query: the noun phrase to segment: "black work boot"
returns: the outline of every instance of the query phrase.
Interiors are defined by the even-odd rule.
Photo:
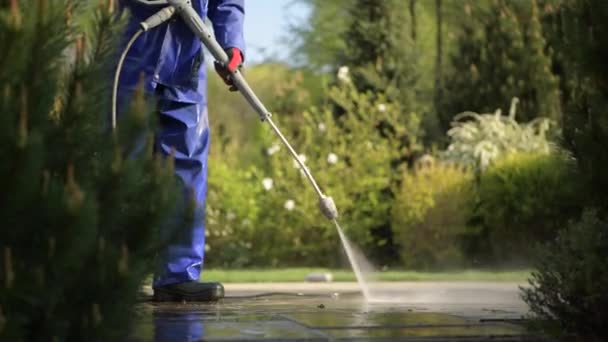
[[[162,302],[179,302],[184,301],[207,302],[217,301],[224,297],[224,288],[222,284],[218,282],[200,282],[192,281],[166,285],[160,287],[154,288],[154,300]]]

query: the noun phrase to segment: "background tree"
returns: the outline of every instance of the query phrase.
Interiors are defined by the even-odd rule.
[[[608,333],[605,323],[607,315],[606,306],[608,299],[605,289],[608,260],[606,253],[607,235],[606,217],[607,213],[608,169],[608,117],[606,110],[608,103],[608,85],[605,76],[608,71],[605,61],[608,56],[608,9],[604,1],[594,0],[577,1],[571,0],[557,1],[544,1],[544,8],[547,15],[546,24],[557,55],[562,79],[563,121],[564,146],[572,152],[580,170],[580,179],[585,186],[584,197],[590,209],[583,214],[578,222],[571,224],[561,232],[557,239],[540,249],[529,288],[523,291],[525,300],[536,315],[543,319],[543,327],[550,327],[550,331],[568,339],[574,336],[581,340],[606,340]]]
[[[291,46],[295,46],[292,56],[298,64],[309,68],[316,71],[321,71],[336,70],[341,65],[339,60],[336,57],[346,50],[350,43],[343,40],[342,36],[348,25],[345,19],[348,15],[348,10],[349,2],[341,1],[307,0],[297,0],[301,3],[307,6],[310,10],[310,14],[309,19],[305,22],[299,22],[290,26],[290,34],[287,38]]]
[[[442,73],[443,55],[443,31],[442,29],[443,25],[442,0],[435,0],[436,10],[437,29],[436,40],[436,50],[437,48],[435,67],[435,105],[441,102],[442,90],[443,84],[442,86],[443,77]]]
[[[416,68],[416,50],[408,33],[411,23],[407,16],[403,2],[392,0],[384,1],[362,0],[356,0],[349,7],[348,27],[343,36],[343,40],[348,43],[348,47],[342,51],[340,58],[342,64],[349,67],[353,83],[359,91],[371,91],[377,93],[385,93],[389,101],[408,104],[411,108],[404,108],[405,111],[414,109],[416,101],[415,91],[418,74]]]
[[[420,128],[420,118],[427,109],[420,106],[418,99],[420,89],[418,83],[419,77],[417,48],[411,34],[416,16],[411,14],[411,7],[408,17],[408,3],[397,0],[378,1],[370,0],[355,0],[349,6],[348,25],[342,39],[348,43],[348,48],[341,53],[340,61],[349,68],[349,77],[355,89],[359,92],[369,94],[372,99],[384,98],[379,108],[380,113],[386,112],[386,106],[392,107],[392,111],[400,114],[395,121],[381,115],[376,120],[375,126],[381,136],[397,142],[398,155],[391,163],[392,170],[397,170],[412,162],[415,156],[420,150],[420,139],[423,134]],[[390,216],[387,212],[385,221],[371,228],[370,233],[374,242],[381,241],[385,249],[382,256],[373,255],[385,264],[397,259],[396,251],[393,241],[393,233],[390,227]],[[393,198],[393,188],[398,178],[386,184],[383,197]],[[344,106],[338,102],[337,112],[341,114]]]
[[[414,43],[417,39],[417,31],[416,10],[416,0],[410,0],[409,3],[409,13],[411,25],[410,26],[410,31],[411,39]]]
[[[562,28],[554,34],[561,34],[563,43],[560,47],[564,61],[564,76],[567,80],[564,101],[563,129],[566,145],[574,154],[587,180],[593,187],[595,200],[600,207],[606,208],[608,201],[608,132],[608,84],[604,76],[608,70],[605,61],[608,51],[606,43],[608,43],[608,9],[602,1],[589,0],[583,1],[569,1],[564,1],[560,16]]]
[[[466,110],[484,111],[490,112],[497,108],[508,109],[509,102],[514,96],[520,99],[520,117],[527,121],[536,117],[547,117],[558,121],[560,114],[558,79],[552,72],[550,53],[546,48],[546,41],[543,35],[536,1],[524,2],[494,0],[488,10],[476,3],[466,3],[463,11],[470,19],[463,22],[459,39],[457,52],[452,55],[452,70],[446,81],[446,98],[441,111],[442,128],[447,129],[453,115]]]

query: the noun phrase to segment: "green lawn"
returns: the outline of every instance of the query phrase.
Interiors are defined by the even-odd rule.
[[[331,270],[319,268],[282,268],[280,269],[249,269],[229,270],[215,269],[205,270],[202,274],[201,280],[206,281],[218,281],[226,283],[251,282],[299,282],[304,281],[307,274],[313,272],[328,272],[332,273],[334,281],[356,281],[354,274],[348,270]],[[470,270],[465,270],[461,271],[429,272],[407,271],[386,271],[374,273],[372,279],[380,281],[489,281],[522,282],[526,281],[530,274],[530,270],[500,271]]]

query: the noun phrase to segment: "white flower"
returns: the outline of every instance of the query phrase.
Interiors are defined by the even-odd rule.
[[[304,154],[299,154],[298,156],[302,163],[306,163],[307,158],[306,157]],[[293,161],[294,168],[298,169],[301,167],[295,158]]]
[[[267,150],[267,154],[269,155],[273,155],[274,154],[280,150],[280,145],[276,144],[271,145]]]
[[[341,82],[348,83],[350,82],[349,69],[347,66],[341,66],[338,70],[337,77]]]
[[[322,132],[325,132],[326,130],[326,125],[323,123],[319,123],[318,126],[318,130]]]
[[[383,103],[381,103],[377,105],[377,107],[378,111],[383,112],[387,111],[386,110],[386,105]]]
[[[286,210],[291,211],[295,208],[295,202],[292,200],[290,199],[285,202],[284,207]]]
[[[272,189],[273,187],[273,180],[270,178],[265,178],[262,180],[262,184],[265,190],[268,191]]]
[[[231,221],[235,219],[236,217],[235,213],[231,211],[229,212],[228,212],[226,216],[227,220]]]
[[[333,153],[329,153],[328,157],[327,158],[327,162],[331,164],[336,164],[338,161],[338,157],[337,155]]]

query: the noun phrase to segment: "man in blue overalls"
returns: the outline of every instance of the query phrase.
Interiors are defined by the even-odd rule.
[[[207,186],[207,159],[209,148],[209,130],[206,95],[206,73],[202,44],[181,20],[172,20],[144,34],[135,42],[127,57],[120,77],[119,94],[119,103],[128,103],[130,96],[137,87],[142,73],[145,77],[145,91],[156,98],[160,115],[160,125],[156,139],[156,149],[167,156],[173,151],[175,159],[175,173],[183,185],[185,198],[194,198],[197,204],[193,225],[177,242],[169,246],[162,254],[162,266],[153,282],[155,300],[168,301],[192,300],[197,301],[213,300],[223,297],[223,286],[218,283],[198,283],[203,263],[205,239],[204,210]],[[229,73],[242,65],[244,46],[243,28],[244,14],[244,0],[193,0],[192,5],[202,18],[206,16],[211,20],[217,41],[226,50],[230,61],[226,66],[216,64],[216,70],[232,90],[236,90],[229,77]],[[139,29],[139,23],[158,11],[159,7],[142,5],[130,0],[123,0],[121,4],[129,8],[132,14],[126,32],[126,37],[130,37]]]

